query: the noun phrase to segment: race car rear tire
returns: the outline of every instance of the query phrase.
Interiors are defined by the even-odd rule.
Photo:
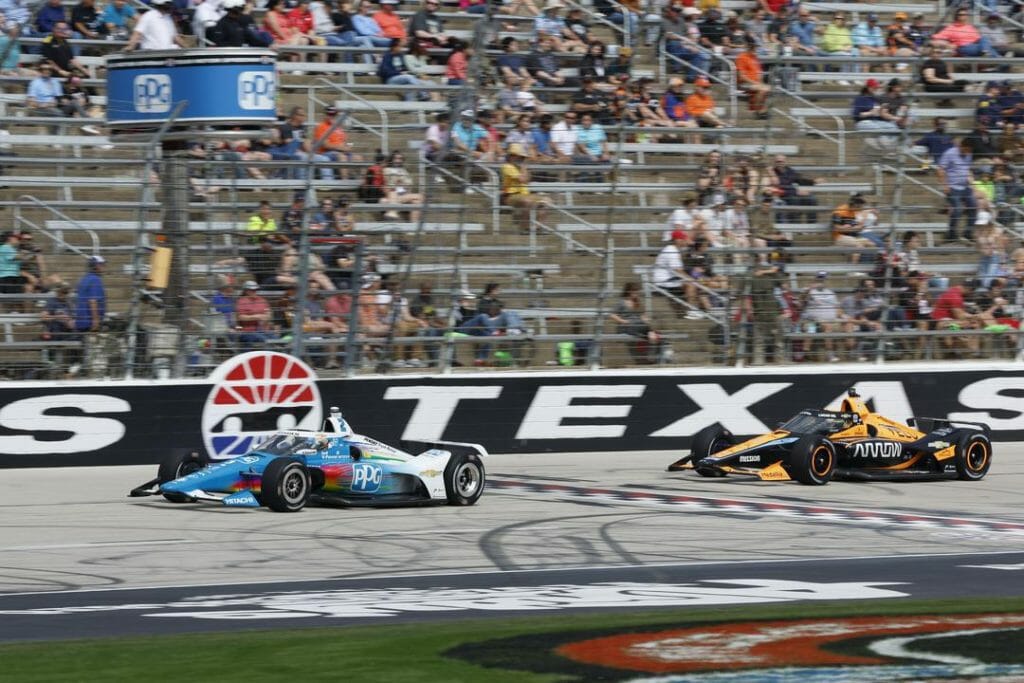
[[[201,469],[207,465],[206,459],[197,452],[193,451],[181,451],[170,455],[161,462],[158,469],[158,484],[163,484],[188,475]],[[178,503],[189,502],[181,493],[164,493],[164,498],[171,502]]]
[[[275,512],[297,512],[304,508],[308,500],[311,486],[310,475],[304,464],[296,458],[278,458],[271,461],[262,474],[260,501]]]
[[[991,464],[991,456],[992,450],[990,441],[984,434],[969,434],[957,444],[954,461],[959,480],[976,481],[982,479],[986,474]]]
[[[693,438],[689,455],[669,465],[668,471],[680,470],[685,463],[691,462],[695,465],[702,459],[710,456],[733,445],[734,441],[732,433],[716,424],[706,427],[698,432]],[[698,469],[697,472],[703,476],[710,477],[716,477],[725,476],[724,472],[712,469]]]
[[[834,475],[837,460],[835,449],[827,439],[816,435],[809,435],[800,438],[796,443],[788,456],[788,465],[787,469],[791,477],[803,484],[810,485],[823,485],[828,483]]]
[[[467,506],[475,504],[483,492],[485,485],[485,470],[481,459],[477,454],[469,453],[453,454],[445,469],[444,480],[447,498],[450,504],[455,505]]]

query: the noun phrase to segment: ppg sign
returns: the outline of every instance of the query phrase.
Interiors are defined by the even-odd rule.
[[[237,88],[239,107],[244,110],[272,110],[275,108],[276,86],[274,72],[260,71],[243,71],[238,75]]]
[[[137,112],[153,114],[170,112],[172,97],[172,89],[170,77],[165,74],[144,74],[135,77],[133,83],[134,107]]]
[[[383,479],[383,472],[382,468],[376,465],[365,463],[357,463],[353,465],[353,476],[351,486],[352,491],[366,493],[375,493],[379,488]]]

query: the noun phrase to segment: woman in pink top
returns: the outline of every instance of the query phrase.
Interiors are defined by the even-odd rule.
[[[282,0],[269,0],[264,18],[263,26],[266,31],[270,33],[274,41],[272,47],[278,48],[310,44],[308,38],[292,25],[291,19],[286,11]],[[292,53],[290,57],[292,61],[298,61],[299,55]]]
[[[1001,56],[991,44],[969,21],[969,12],[964,9],[958,9],[955,15],[954,22],[932,36],[932,44],[936,47],[944,49],[953,48],[955,56],[964,57],[975,57],[985,55],[996,57]]]
[[[446,75],[447,85],[463,85],[466,81],[468,73],[468,49],[466,43],[453,39],[451,42],[452,51],[447,61]]]

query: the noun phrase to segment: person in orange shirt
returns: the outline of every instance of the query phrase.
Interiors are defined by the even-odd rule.
[[[738,87],[747,92],[749,109],[755,113],[757,119],[767,119],[769,115],[767,111],[767,99],[770,88],[763,80],[764,73],[763,68],[756,53],[756,42],[748,40],[745,51],[736,57],[735,63],[737,70]]]
[[[395,38],[404,39],[408,36],[404,23],[395,11],[395,7],[399,4],[399,0],[381,0],[381,9],[373,15],[373,18],[380,28],[383,36],[394,39]]]
[[[320,142],[315,153],[325,155],[335,162],[362,162],[362,156],[351,152],[351,146],[347,140],[347,135],[343,128],[339,125],[331,129],[335,122],[338,111],[334,106],[328,106],[325,110],[324,119],[315,127],[312,139],[314,143]],[[349,178],[347,169],[341,168],[340,178]]]
[[[687,97],[685,102],[686,110],[696,119],[701,127],[725,128],[725,123],[714,114],[715,103],[709,90],[711,84],[707,78],[699,77],[694,82],[695,89],[694,93]]]

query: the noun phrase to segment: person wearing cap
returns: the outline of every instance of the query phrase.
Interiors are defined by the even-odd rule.
[[[459,119],[451,128],[451,137],[452,145],[457,153],[473,158],[480,158],[485,152],[484,148],[488,137],[487,131],[481,125],[475,121],[474,111],[470,109],[461,111]]]
[[[853,250],[883,249],[887,246],[884,237],[870,231],[867,225],[868,219],[873,219],[876,214],[865,210],[867,205],[863,196],[858,193],[850,197],[848,201],[832,211],[831,224],[833,241],[836,246]],[[850,263],[860,263],[860,252],[854,251],[850,255]]]
[[[838,298],[834,291],[827,286],[828,272],[823,270],[817,273],[811,287],[806,290],[802,298],[802,306],[801,321],[806,332],[812,333],[819,332],[827,334],[839,331],[847,317],[842,309]],[[835,340],[826,336],[822,341],[829,362],[836,362],[840,360],[835,351]]]
[[[235,302],[235,319],[236,329],[239,333],[238,339],[243,349],[249,349],[263,346],[268,339],[271,329],[271,308],[266,298],[258,293],[259,285],[251,280],[244,283],[242,293]]]
[[[911,35],[907,21],[907,14],[903,12],[896,12],[893,17],[894,21],[886,29],[886,55],[894,57],[912,57],[918,55],[921,43],[917,42]],[[896,71],[903,71],[906,65],[899,64]]]
[[[854,28],[851,34],[851,39],[858,55],[871,57],[880,56],[887,56],[885,37],[881,28],[878,24],[878,16],[874,13],[868,13],[863,21]]]
[[[701,16],[701,11],[694,7],[684,7],[680,12],[673,4],[668,4],[663,11],[662,26],[666,52],[677,60],[683,62],[686,68],[686,77],[690,82],[697,77],[698,73],[706,73],[710,65],[711,56],[700,48],[701,32],[696,19]],[[669,62],[669,72],[680,72],[679,65]]]
[[[69,298],[71,288],[66,282],[59,282],[54,288],[52,296],[46,301],[45,306],[40,315],[46,337],[53,341],[71,341],[81,338],[75,327],[73,310]]]
[[[96,333],[100,331],[103,320],[106,314],[106,294],[102,277],[105,267],[105,258],[97,255],[87,258],[87,272],[79,281],[76,288],[75,323],[76,331],[86,333]]]
[[[953,22],[931,36],[931,45],[940,49],[953,51],[954,56],[963,57],[976,57],[985,55],[995,57],[1001,56],[984,36],[970,22],[970,10],[960,6],[955,12]]]
[[[43,62],[38,66],[39,76],[31,80],[28,86],[27,95],[28,114],[32,116],[47,117],[62,117],[62,112],[58,107],[60,99],[64,94],[61,82],[53,77],[53,66],[48,62]],[[51,134],[57,134],[58,130],[55,126],[50,128]]]
[[[670,240],[659,252],[655,260],[651,275],[652,281],[655,286],[676,296],[682,296],[685,282],[690,279],[684,269],[683,256],[690,243],[688,234],[683,229],[675,228],[670,235]]]
[[[144,13],[136,24],[124,52],[130,52],[136,50],[166,50],[185,46],[184,40],[178,33],[176,25],[172,15],[172,0],[151,0],[152,9]]]
[[[100,17],[105,33],[113,39],[123,40],[128,38],[137,20],[135,7],[127,0],[111,0],[104,7]]]
[[[377,23],[381,30],[382,35],[387,38],[404,40],[408,34],[401,17],[397,14],[396,10],[400,0],[380,0],[380,9],[373,14],[373,20]]]
[[[981,318],[977,313],[969,312],[969,303],[972,303],[978,284],[974,278],[965,278],[960,284],[950,286],[936,298],[931,313],[931,318],[937,329],[952,331],[964,329],[976,329],[980,326]],[[950,335],[940,337],[940,342],[946,351],[955,354],[962,348],[977,353],[979,340],[977,336],[960,336]]]
[[[547,198],[533,194],[529,190],[530,175],[526,165],[526,151],[521,144],[515,143],[510,145],[506,151],[506,160],[501,169],[501,187],[500,204],[513,208],[515,218],[521,234],[531,234],[531,213],[536,209],[537,219],[542,221],[544,217],[544,210],[549,204]]]
[[[319,143],[316,149],[316,153],[322,155],[331,161],[338,163],[343,162],[350,162],[357,163],[363,161],[362,156],[353,152],[351,144],[347,140],[347,133],[337,120],[339,112],[336,107],[330,105],[325,108],[323,120],[315,127],[312,138],[315,144]],[[349,170],[343,167],[340,172],[340,177],[346,180],[349,176]]]
[[[697,120],[699,126],[704,127],[725,128],[726,124],[715,114],[715,102],[710,92],[711,81],[704,77],[698,77],[694,82],[694,92],[685,99],[687,112]]]
[[[207,30],[206,37],[215,45],[219,47],[268,47],[273,43],[272,38],[268,33],[258,30],[252,17],[244,12],[245,0],[224,0],[221,6],[224,12],[213,27]]]
[[[975,222],[974,234],[976,247],[979,255],[978,276],[983,287],[988,288],[993,278],[1003,275],[1007,259],[1007,238],[1002,229],[995,223],[992,213],[988,210],[978,210]]]
[[[895,134],[900,132],[900,128],[883,107],[876,93],[881,84],[874,78],[867,80],[859,95],[852,102],[852,115],[855,125],[855,129],[859,131],[888,133]],[[877,138],[873,137],[865,138],[865,144],[873,149],[889,151],[894,150],[900,140],[894,135],[884,135]]]
[[[758,119],[765,119],[769,118],[767,103],[770,88],[764,81],[764,69],[757,55],[757,45],[755,41],[748,39],[744,52],[737,56],[735,63],[737,71],[737,86],[748,94],[748,106]]]
[[[560,0],[548,0],[543,7],[542,13],[534,19],[534,40],[538,41],[544,36],[549,36],[553,42],[553,48],[559,52],[586,53],[586,43],[567,25],[565,20],[559,16],[559,11],[565,7]]]

